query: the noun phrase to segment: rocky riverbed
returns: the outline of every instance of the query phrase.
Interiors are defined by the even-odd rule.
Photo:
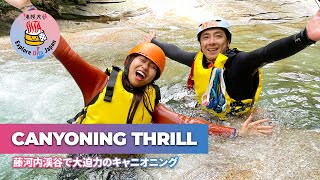
[[[78,0],[73,3],[60,3],[59,1],[49,0],[42,3],[37,3],[37,7],[42,10],[47,11],[60,21],[60,28],[67,29],[71,26],[76,25],[80,27],[104,26],[106,24],[117,21],[124,20],[131,17],[146,15],[146,21],[155,21],[164,22],[172,16],[193,16],[200,13],[204,16],[212,14],[218,15],[230,20],[233,25],[253,24],[262,23],[280,23],[310,17],[315,13],[318,7],[315,1],[311,0],[277,0],[265,1],[243,0],[218,0],[214,1],[208,0],[187,0],[183,1],[157,0]],[[20,13],[18,10],[4,7],[0,9],[1,15],[0,20],[0,35],[8,35],[11,23]],[[143,25],[149,25],[147,22]],[[170,23],[176,23],[174,21]]]

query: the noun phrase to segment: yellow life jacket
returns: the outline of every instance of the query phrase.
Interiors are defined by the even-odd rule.
[[[158,95],[160,95],[156,89],[153,85],[147,85],[144,95],[147,98],[142,98],[134,115],[132,122],[127,122],[127,118],[128,114],[134,95],[134,94],[124,89],[122,82],[122,72],[120,69],[117,73],[114,67],[113,68],[107,84],[103,91],[97,95],[97,99],[88,106],[84,107],[83,111],[74,118],[78,124],[125,124],[129,123],[136,124],[150,124],[152,121],[152,113],[154,109]]]
[[[202,105],[202,97],[207,91],[212,73],[216,67],[217,68],[224,69],[224,66],[228,59],[228,57],[222,54],[218,55],[214,63],[213,67],[206,69],[203,66],[203,54],[200,50],[196,55],[193,67],[193,74],[194,88],[196,93],[197,101]],[[205,108],[215,115],[224,120],[227,119],[226,116],[228,114],[236,115],[240,115],[248,112],[253,109],[254,105],[259,99],[260,94],[262,89],[262,74],[259,68],[259,82],[258,87],[254,96],[252,99],[239,100],[235,100],[228,95],[227,91],[224,92],[226,102],[226,106],[223,112],[218,113],[213,110]],[[222,77],[223,79],[223,74]]]

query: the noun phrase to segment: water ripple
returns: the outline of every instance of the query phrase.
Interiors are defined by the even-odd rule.
[[[297,81],[307,82],[316,81],[320,81],[320,78],[319,77],[308,74],[304,74],[291,72],[288,72],[284,73],[279,73],[278,75],[281,77],[287,78],[292,80],[296,82]]]

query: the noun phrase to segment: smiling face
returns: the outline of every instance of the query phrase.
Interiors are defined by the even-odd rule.
[[[227,50],[229,46],[229,42],[225,33],[223,29],[221,28],[210,28],[212,29],[208,29],[202,32],[200,38],[200,47],[202,52],[206,57],[208,60],[213,61],[216,59],[219,53],[223,53]]]
[[[141,87],[146,85],[153,81],[157,73],[158,68],[157,65],[147,58],[141,55],[137,55],[132,61],[130,65],[128,73],[128,77],[130,84],[134,87]]]

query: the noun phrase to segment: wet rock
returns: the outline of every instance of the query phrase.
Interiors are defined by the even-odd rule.
[[[86,0],[77,0],[77,3],[80,5],[86,5]]]
[[[149,10],[146,4],[142,3],[137,3],[133,0],[122,1],[124,0],[89,0],[85,6],[81,5],[58,5],[58,13],[62,19],[93,19],[101,22],[112,21],[116,21],[126,17],[131,17],[147,13]]]
[[[235,1],[233,0],[219,0],[209,3],[209,0],[199,0],[198,2],[200,3],[202,8],[207,9],[219,16],[221,16],[227,19],[236,25],[241,25],[263,23],[281,23],[296,19],[310,17],[316,13],[317,7],[315,1],[302,1],[280,0],[276,1],[274,0],[268,1],[240,0]]]

